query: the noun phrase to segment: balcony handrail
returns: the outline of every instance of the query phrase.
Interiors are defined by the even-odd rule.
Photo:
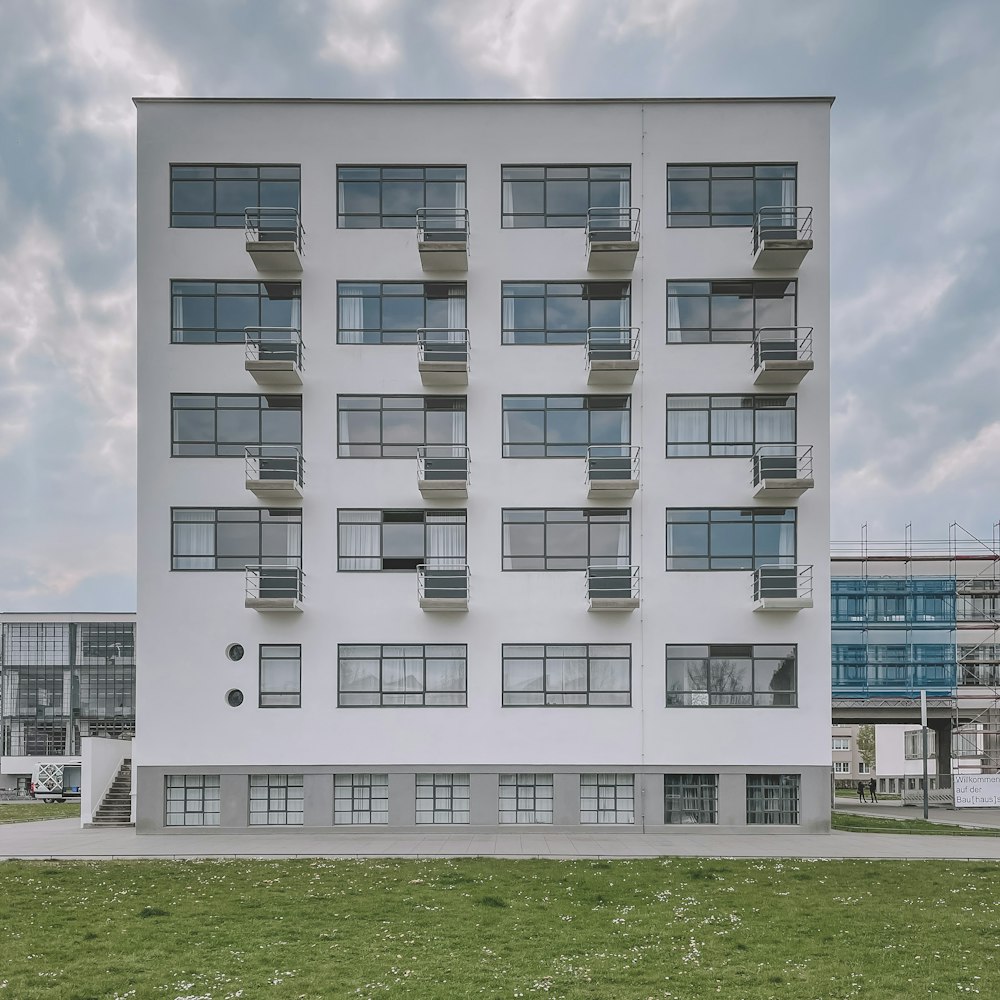
[[[608,233],[627,233],[625,240],[635,242],[639,240],[639,224],[640,208],[631,206],[623,206],[615,207],[589,207],[586,218],[586,231],[587,241],[609,242]]]
[[[440,598],[461,599],[468,600],[470,588],[470,566],[460,557],[442,557],[426,557],[426,562],[416,566],[417,578],[418,598],[423,599],[428,596]],[[428,574],[432,584],[430,596],[427,589]]]
[[[431,479],[448,479],[469,481],[471,461],[469,446],[457,445],[431,445],[416,448],[418,480],[427,480],[429,471]]]
[[[301,603],[304,593],[304,574],[300,566],[287,564],[270,565],[266,564],[245,566],[245,593],[247,599],[258,599],[270,597],[279,598],[293,598]]]
[[[767,326],[755,328],[753,334],[753,370],[758,370],[763,362],[770,360],[805,362],[813,360],[813,338],[814,326]],[[788,336],[765,336],[776,333],[790,334]]]
[[[591,326],[586,329],[586,345],[588,365],[595,360],[628,360],[637,361],[639,357],[640,327],[636,326]],[[620,357],[627,349],[628,357]]]
[[[262,355],[262,348],[277,348],[275,355],[287,355],[294,354],[295,367],[301,370],[303,346],[301,332],[298,327],[260,326],[248,326],[244,328],[246,359],[251,361],[288,360],[288,356],[282,357],[268,358]]]
[[[593,481],[606,481],[614,479],[639,480],[639,459],[640,447],[626,444],[620,445],[592,445],[587,448],[585,459],[585,481],[588,485]]]
[[[813,599],[813,564],[795,564],[783,565],[779,563],[759,566],[752,570],[752,592],[754,601],[766,598],[784,598]]]
[[[468,242],[469,232],[469,212],[467,208],[452,207],[454,208],[422,206],[416,209],[415,216],[418,244],[424,242]],[[451,220],[451,225],[443,224]],[[461,240],[455,237],[461,235]]]
[[[813,445],[761,444],[756,447],[751,460],[752,485],[756,487],[765,479],[813,479]]]
[[[762,206],[755,214],[752,229],[752,252],[756,254],[763,239],[786,239],[811,240],[813,235],[813,206],[800,205],[782,206]],[[781,231],[784,235],[767,235],[773,231]]]
[[[291,445],[255,445],[245,447],[246,479],[255,481],[266,480],[283,480],[292,479],[300,486],[304,485],[304,462],[300,447]]]
[[[251,206],[244,209],[246,242],[262,242],[275,241],[276,236],[282,236],[284,240],[294,242],[297,250],[302,251],[305,231],[301,223],[299,211],[294,207]]]
[[[468,362],[469,349],[469,328],[433,327],[421,327],[416,330],[418,353],[418,360],[422,362]]]
[[[627,598],[635,600],[639,598],[640,573],[638,565],[609,563],[589,565],[584,572],[585,595],[588,599],[599,598]]]

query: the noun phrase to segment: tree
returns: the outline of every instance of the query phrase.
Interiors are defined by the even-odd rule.
[[[875,733],[873,725],[863,725],[859,727],[857,737],[857,745],[860,758],[869,771],[874,771],[876,760]]]

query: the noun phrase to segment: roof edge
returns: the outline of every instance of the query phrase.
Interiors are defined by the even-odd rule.
[[[368,105],[447,105],[466,104],[473,105],[618,104],[674,104],[781,103],[815,103],[833,105],[836,96],[811,96],[723,97],[619,97],[597,98],[331,98],[301,97],[296,98],[274,97],[133,97],[132,101],[137,107],[142,104],[303,104]]]

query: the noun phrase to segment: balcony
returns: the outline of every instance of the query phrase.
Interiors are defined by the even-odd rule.
[[[586,570],[585,585],[589,611],[631,611],[639,608],[639,566],[614,566],[591,566]]]
[[[753,349],[753,372],[755,385],[798,385],[806,373],[813,370],[813,326],[797,327],[765,327],[754,330]]]
[[[633,270],[639,246],[639,209],[631,207],[599,207],[588,209],[586,226],[587,270],[593,272],[613,271],[618,272],[629,272]]]
[[[755,451],[751,461],[751,473],[755,499],[766,500],[788,500],[797,499],[805,492],[814,487],[812,446],[776,445],[761,445]]]
[[[262,612],[302,612],[303,582],[304,575],[298,566],[276,565],[258,565],[246,567],[245,600],[245,608]]]
[[[463,445],[438,445],[417,448],[417,465],[418,487],[424,499],[439,500],[466,499],[468,494],[470,463],[468,447]]]
[[[422,384],[429,387],[444,386],[464,386],[468,385],[469,361],[469,331],[465,329],[435,328],[422,328],[417,330],[418,368]]]
[[[423,207],[416,210],[417,242],[421,266],[424,271],[466,271],[468,267],[469,221],[468,210],[463,208],[441,208]]]
[[[264,445],[260,446],[248,446],[245,453],[246,467],[246,488],[262,500],[268,501],[283,500],[296,500],[302,497],[303,475],[303,461],[300,449],[295,446]]]
[[[585,471],[589,500],[631,500],[639,486],[639,447],[626,445],[599,445],[588,447],[585,461]]]
[[[752,593],[753,611],[796,611],[813,607],[813,565],[770,565],[753,570]]]
[[[304,232],[297,209],[289,207],[284,208],[258,206],[245,209],[246,248],[257,270],[264,272],[302,272],[301,257]]]
[[[639,365],[639,327],[589,327],[587,331],[586,350],[587,384],[599,386],[624,386],[633,384]]]
[[[250,373],[258,385],[265,388],[283,388],[301,385],[303,347],[299,330],[291,327],[245,327],[245,370]]]
[[[812,206],[765,206],[758,211],[752,230],[753,269],[761,271],[798,270],[807,253],[813,248]]]
[[[446,557],[428,558],[426,563],[417,566],[418,601],[420,608],[426,611],[463,612],[468,611],[470,573],[467,565],[457,559]]]

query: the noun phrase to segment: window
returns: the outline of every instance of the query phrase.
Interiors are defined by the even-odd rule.
[[[748,165],[703,165],[677,164],[667,166],[668,227],[691,227],[752,226],[756,213],[763,208],[796,205],[796,166],[792,164]]]
[[[301,706],[301,645],[295,644],[278,645],[261,644],[259,648],[259,708],[297,708]]]
[[[243,395],[225,394],[215,395],[171,394],[172,423],[172,455],[176,457],[243,457],[247,446],[272,445],[300,447],[302,438],[302,398],[294,395]]]
[[[832,751],[850,751],[850,737],[842,737],[834,736],[832,739]]]
[[[220,775],[191,775],[166,775],[166,826],[220,826]]]
[[[557,282],[502,282],[502,343],[518,345],[557,344],[586,344],[588,327],[618,329],[630,327],[630,284],[626,282],[595,281],[583,283]]]
[[[301,330],[301,286],[298,282],[272,281],[263,282],[243,281],[178,281],[171,281],[172,312],[171,342],[184,344],[245,343],[245,328],[266,327],[278,330]]]
[[[355,773],[353,774],[337,774],[334,778],[334,824],[339,825],[384,825],[388,823],[388,775],[375,773]]]
[[[701,646],[667,645],[666,650],[666,707],[795,707],[797,702],[796,646],[792,645],[715,645]]]
[[[667,411],[667,458],[702,457],[750,457],[761,444],[789,446],[789,460],[794,466],[794,448],[796,441],[796,395],[772,396],[714,396],[668,395],[666,399]],[[783,460],[769,452],[770,461],[779,462]]]
[[[834,764],[834,771],[838,774],[846,774],[850,773],[850,762],[842,761],[836,761]]]
[[[416,210],[424,207],[465,209],[466,203],[466,166],[339,166],[337,171],[338,185],[338,228],[416,228]]]
[[[957,650],[958,662],[960,667],[958,681],[961,685],[1000,687],[1000,645],[988,643],[971,646],[967,645],[958,645]]]
[[[618,773],[592,773],[580,775],[580,822],[584,824],[634,824],[634,775]]]
[[[246,566],[266,565],[276,567],[299,566],[301,559],[301,536],[302,518],[300,509],[212,508],[172,508],[172,570],[243,570]]]
[[[584,457],[591,445],[630,445],[630,396],[504,396],[502,400],[503,412],[503,457]]]
[[[754,331],[764,328],[777,328],[780,332],[796,327],[796,281],[784,279],[771,280],[667,281],[667,343],[752,343]]]
[[[259,207],[300,209],[300,167],[296,165],[171,165],[171,226],[185,228],[244,228],[245,209]]]
[[[533,509],[516,508],[502,510],[503,540],[503,570],[584,570],[592,566],[628,567],[630,563],[630,511],[626,509]]]
[[[630,165],[567,166],[563,165],[525,165],[521,166],[502,166],[502,228],[586,227],[588,209],[630,207]]]
[[[858,761],[858,774],[870,774],[871,770],[869,766],[863,761]]]
[[[249,776],[249,826],[268,825],[302,825],[304,812],[303,775],[263,774]]]
[[[503,666],[503,705],[508,707],[529,706],[629,706],[631,702],[631,646],[627,644],[551,645],[524,645],[504,644],[502,648]]]
[[[338,455],[342,458],[413,458],[421,446],[464,445],[466,441],[466,414],[467,400],[465,396],[338,396]]]
[[[666,774],[664,778],[664,823],[669,824],[717,824],[718,776],[714,774]]]
[[[526,773],[524,774],[499,774],[499,824],[551,824],[553,820],[553,774]]]
[[[465,706],[467,702],[467,645],[339,645],[338,702],[339,707],[402,706]]]
[[[423,283],[381,282],[338,282],[338,344],[416,344],[419,329],[448,330],[463,330],[467,327],[466,312],[466,285],[462,283],[428,282]]]
[[[417,566],[431,560],[448,559],[464,564],[466,556],[466,511],[383,510],[362,510],[340,509],[338,513],[339,550],[338,567],[339,571],[372,571],[415,570]]]
[[[468,824],[470,820],[470,781],[468,773],[417,773],[416,778],[416,824]]]
[[[757,824],[772,825],[796,825],[799,821],[799,800],[800,776],[796,774],[763,774],[746,776],[747,814],[747,823],[753,825]]]
[[[769,565],[795,566],[796,513],[794,508],[761,508],[744,509],[667,509],[667,571],[696,570],[746,570]]]

